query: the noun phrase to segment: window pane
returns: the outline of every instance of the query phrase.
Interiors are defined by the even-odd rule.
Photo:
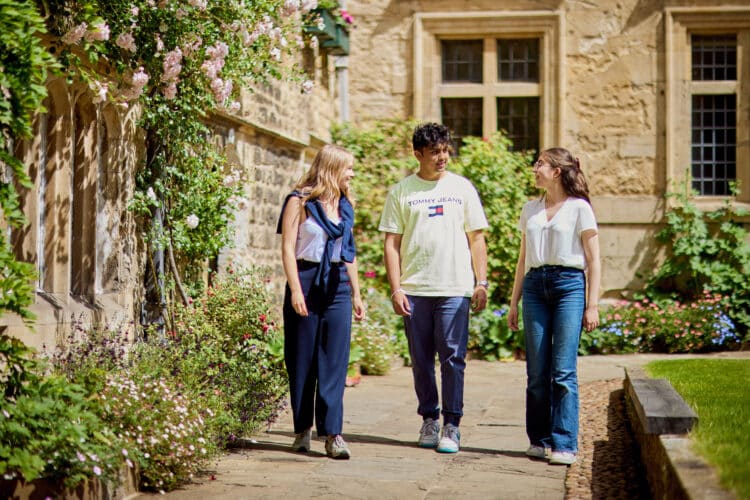
[[[461,82],[482,83],[483,40],[442,40],[442,70],[443,82]]]
[[[692,53],[692,80],[711,81],[737,80],[737,40],[736,35],[707,36],[701,35],[692,35],[691,39]]]
[[[729,195],[729,183],[735,180],[736,97],[733,93],[729,95],[692,95],[692,162],[693,186],[701,195]]]
[[[504,131],[513,142],[512,151],[530,150],[539,151],[539,97],[520,97],[518,98],[497,98],[497,129]]]
[[[535,82],[539,82],[539,39],[497,39],[497,46],[498,68],[498,81],[514,81]]]
[[[469,136],[482,136],[482,121],[483,117],[482,108],[482,98],[443,98],[441,101],[442,123],[450,129],[453,139],[454,152],[457,152],[463,144],[463,138]]]

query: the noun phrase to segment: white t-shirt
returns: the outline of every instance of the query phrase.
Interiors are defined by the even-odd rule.
[[[581,232],[592,229],[597,231],[597,224],[591,205],[583,199],[577,198],[568,198],[559,209],[552,219],[548,221],[545,209],[545,199],[541,198],[530,201],[523,207],[519,222],[519,228],[526,236],[525,272],[544,265],[558,265],[585,270],[586,261],[581,238]]]
[[[402,235],[400,251],[401,265],[401,286],[408,294],[420,296],[471,296],[474,288],[474,277],[469,246],[466,233],[489,227],[477,191],[467,179],[447,171],[438,181],[427,181],[413,174],[404,179],[389,191],[379,225],[380,231]]]

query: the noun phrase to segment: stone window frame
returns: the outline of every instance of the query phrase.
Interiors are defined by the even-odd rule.
[[[131,161],[122,147],[123,133],[121,114],[112,104],[93,104],[87,87],[79,85],[70,88],[60,79],[53,79],[47,84],[49,94],[45,102],[46,112],[36,116],[33,139],[20,142],[16,155],[27,164],[34,184],[31,189],[20,188],[22,202],[29,221],[27,228],[13,233],[13,242],[17,258],[37,264],[36,292],[58,303],[68,303],[69,297],[90,302],[107,293],[117,292],[120,268],[118,264],[108,274],[103,267],[105,262],[121,258],[107,241],[113,232],[121,232],[119,219],[112,223],[113,215],[102,213],[106,201],[126,204],[133,181],[122,176],[123,163]],[[126,215],[123,219],[127,225],[133,216]],[[134,128],[134,116],[127,121]],[[126,185],[114,184],[124,181]]]
[[[500,97],[521,97],[538,96],[540,100],[540,127],[539,147],[543,149],[561,143],[565,89],[562,67],[565,58],[564,27],[564,11],[495,11],[478,13],[468,12],[415,13],[414,32],[414,114],[418,119],[440,121],[441,114],[440,99],[444,97],[483,97],[483,135],[488,136],[496,131],[497,118],[496,99]],[[497,78],[497,38],[540,38],[540,77],[538,83],[520,82],[499,82]],[[440,42],[444,39],[472,39],[484,39],[483,83],[442,83]]]
[[[686,178],[686,173],[691,163],[691,103],[693,94],[735,94],[737,98],[737,137],[736,174],[741,186],[741,192],[736,201],[745,208],[750,208],[750,119],[750,30],[750,7],[675,7],[665,9],[666,117],[666,173],[667,189],[676,189]],[[737,81],[693,81],[691,73],[691,37],[695,34],[700,35],[723,34],[737,34]],[[721,207],[728,196],[718,195],[701,195],[694,198],[700,209],[709,210]]]

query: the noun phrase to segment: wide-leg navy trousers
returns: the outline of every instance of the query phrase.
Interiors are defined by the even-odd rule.
[[[312,427],[314,418],[318,436],[342,434],[343,420],[343,396],[349,359],[352,312],[351,287],[345,265],[341,263],[332,263],[327,292],[312,285],[317,269],[317,263],[298,261],[298,271],[309,315],[305,317],[299,316],[292,307],[290,288],[286,287],[283,310],[284,322],[284,353],[290,388],[290,394],[295,434]]]

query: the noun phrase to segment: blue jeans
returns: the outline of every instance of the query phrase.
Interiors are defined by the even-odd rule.
[[[465,359],[468,339],[469,297],[427,297],[407,295],[412,312],[410,316],[404,317],[404,321],[411,359],[415,390],[418,400],[418,414],[425,418],[439,419],[440,410],[435,372],[435,356],[437,352],[440,363],[444,422],[458,426],[463,412],[464,373],[466,364]]]
[[[585,277],[583,271],[559,266],[543,266],[529,271],[524,278],[522,291],[523,315],[527,361],[526,420],[527,434],[532,445],[548,447],[555,451],[576,452],[578,443],[579,404],[577,374],[577,354],[585,305]]]

